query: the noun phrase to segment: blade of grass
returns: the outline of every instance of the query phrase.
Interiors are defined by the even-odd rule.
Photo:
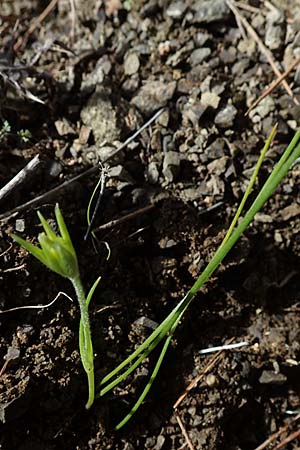
[[[112,371],[108,375],[104,377],[100,384],[101,385],[105,384],[125,367],[128,365],[142,353],[146,348],[151,346],[151,352],[164,337],[171,327],[177,312],[181,315],[181,306],[185,309],[192,299],[191,300],[189,293],[167,317],[153,333],[126,359]],[[235,216],[231,224],[229,229],[231,232],[227,234],[223,242],[223,245],[229,237],[238,219],[244,205],[249,195],[256,178],[264,156],[269,148],[278,126],[275,125],[271,132],[265,145],[262,151],[253,175],[250,180],[249,187],[246,192]],[[138,364],[136,362],[133,369],[129,371],[125,371],[119,378],[104,389],[101,390],[101,395],[103,395],[122,381],[130,373],[136,368],[143,358],[138,358]],[[156,341],[156,339],[161,333],[161,338]],[[155,341],[156,345],[152,345]],[[149,352],[147,352],[148,357]]]
[[[149,347],[156,338],[160,337],[158,344],[172,326],[169,325],[174,323],[174,316],[179,312],[181,307],[186,301],[187,296],[186,295],[172,311],[167,317],[154,331],[135,351],[112,371],[103,378],[100,383],[100,386],[105,384],[119,372],[136,358]]]
[[[143,391],[138,399],[135,404],[130,411],[124,418],[121,422],[119,422],[115,428],[115,430],[119,430],[131,419],[134,414],[138,409],[144,400],[152,386],[158,373],[165,356],[168,348],[170,344],[174,333],[178,325],[185,310],[185,308],[179,316],[174,324],[167,337],[164,344],[153,371],[151,376],[148,381]]]
[[[115,386],[126,378],[126,374],[130,369],[130,374],[144,359],[143,355],[149,354],[168,333],[170,333],[166,340],[153,373],[144,390],[129,414],[117,425],[118,430],[129,420],[145,398],[157,374],[171,339],[183,314],[199,290],[216,269],[234,245],[256,214],[262,207],[274,191],[286,174],[294,162],[300,155],[300,145],[296,146],[300,138],[300,129],[296,134],[277,164],[266,181],[263,187],[240,223],[234,231],[234,227],[250,192],[251,188],[247,190],[242,200],[243,205],[239,207],[238,211],[233,220],[233,226],[230,227],[230,234],[228,233],[212,259],[184,298],[174,309],[162,323],[146,340],[140,347],[113,371],[108,374],[102,381],[101,384],[105,384],[121,370],[129,364],[148,347],[148,351],[144,352],[137,361],[133,364],[134,368],[131,371],[131,367],[110,384],[110,386]],[[275,133],[274,128],[262,152],[265,154],[271,144],[271,139]],[[261,162],[261,157],[257,164],[259,167],[255,169],[255,177],[251,177],[250,184],[254,184]],[[111,389],[106,386],[105,392]]]
[[[278,125],[276,124],[273,128],[267,140],[261,153],[250,180],[241,202],[235,215],[229,228],[223,241],[223,245],[226,242],[232,233],[237,222],[240,216],[253,187],[259,171],[264,159],[267,152],[270,146],[277,131]]]
[[[142,393],[135,404],[127,415],[119,422],[115,428],[115,430],[119,430],[129,421],[140,406],[144,400],[148,393],[158,373],[170,343],[172,338],[172,336],[168,336],[164,343],[163,348],[160,354],[154,369],[151,376],[146,385]]]

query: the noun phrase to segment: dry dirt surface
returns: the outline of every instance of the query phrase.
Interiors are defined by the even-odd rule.
[[[242,197],[262,147],[273,125],[278,122],[278,133],[264,163],[255,190],[259,188],[298,127],[300,108],[300,67],[295,67],[272,93],[245,115],[249,107],[300,55],[300,1],[150,0],[51,0],[5,0],[1,2],[0,109],[0,255],[1,271],[0,310],[49,303],[61,290],[74,298],[71,286],[17,246],[9,236],[14,231],[35,243],[41,230],[36,213],[37,209],[53,221],[54,204],[59,202],[78,254],[83,282],[87,289],[99,275],[103,276],[90,307],[97,381],[133,351],[185,294],[218,247]],[[63,297],[47,309],[19,309],[0,315],[0,450],[176,450],[189,448],[204,450],[253,450],[290,423],[274,441],[260,449],[299,449],[299,423],[295,419],[300,407],[300,306],[300,210],[299,167],[297,163],[219,269],[191,305],[178,329],[160,372],[146,400],[127,426],[117,433],[113,427],[127,413],[146,383],[159,353],[154,353],[125,383],[97,401],[88,412],[84,409],[88,389],[78,350],[79,307]],[[85,237],[87,204],[100,175],[99,162],[105,162],[105,186],[94,224],[98,245]],[[199,353],[203,348],[247,341],[250,345],[222,352],[211,367],[212,356]],[[172,407],[183,391],[205,368],[206,372],[178,407],[178,414],[190,440],[188,444]],[[6,186],[34,157],[39,161],[20,184]],[[115,150],[163,107],[163,112],[121,151]],[[85,176],[59,187],[94,166]]]

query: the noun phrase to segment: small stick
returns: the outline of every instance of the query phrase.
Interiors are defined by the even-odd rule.
[[[220,350],[219,352],[210,359],[206,367],[196,376],[192,382],[188,385],[183,394],[181,394],[173,406],[174,407],[172,408],[176,410],[191,390],[194,388],[207,372],[211,370],[214,366],[224,355],[223,350]],[[233,343],[234,338],[230,339],[229,344]]]
[[[282,75],[280,71],[277,67],[276,63],[270,50],[265,46],[260,38],[256,32],[249,23],[238,10],[235,5],[235,3],[231,0],[226,0],[227,5],[232,11],[235,16],[239,18],[241,22],[248,32],[251,37],[255,40],[259,47],[261,51],[265,56],[274,72],[278,76],[276,77],[281,77]],[[295,98],[291,89],[286,80],[283,80],[283,85],[289,95],[293,98],[294,102],[298,105],[299,103],[297,99]]]
[[[115,226],[125,222],[133,219],[140,215],[145,213],[151,210],[155,207],[153,204],[151,204],[144,207],[134,211],[119,218],[114,220],[112,220],[100,226],[94,230],[95,232],[109,229],[115,227]]]
[[[247,40],[247,37],[246,32],[240,19],[236,14],[235,18],[239,29],[242,37],[245,40]]]
[[[236,7],[237,6],[241,9],[243,9],[249,12],[256,13],[262,13],[261,9],[251,6],[241,1],[239,1],[235,2]]]
[[[5,371],[7,367],[10,360],[8,359],[6,359],[0,371],[0,378],[1,378]]]
[[[2,257],[6,254],[12,249],[13,245],[12,242],[7,249],[3,251],[0,255],[0,257]]]
[[[59,0],[51,0],[50,2],[44,10],[32,23],[25,34],[23,38],[22,37],[18,39],[14,46],[14,51],[17,52],[24,43],[26,43],[29,37],[34,31],[50,13],[54,8]]]
[[[195,450],[195,449],[190,439],[183,423],[178,412],[176,410],[175,415],[176,419],[178,423],[183,435],[190,450]]]
[[[11,191],[22,185],[32,174],[37,168],[40,164],[41,162],[39,158],[39,155],[36,155],[27,165],[4,186],[0,189],[0,201],[1,201],[11,193]]]
[[[300,430],[296,430],[284,439],[277,445],[275,446],[273,450],[278,450],[286,446],[286,444],[287,444],[295,439],[300,436]]]
[[[287,431],[290,426],[294,423],[299,420],[300,416],[300,414],[299,414],[291,420],[288,424],[282,427],[276,432],[263,442],[262,444],[255,448],[255,450],[263,450],[267,447],[282,434]]]
[[[270,11],[278,13],[279,10],[269,1],[267,0],[265,0],[265,5]]]
[[[52,189],[17,207],[0,215],[0,220],[11,217],[17,213],[32,207],[36,206],[41,203],[46,199],[48,199],[57,193],[62,189],[77,181],[82,178],[92,174],[99,169],[98,165],[97,165],[90,168],[78,175],[69,180],[66,181]],[[115,156],[122,150],[142,132],[146,128],[150,125],[161,115],[165,108],[162,108],[154,114],[147,122],[123,143],[112,153],[107,157],[103,159],[102,164],[103,164],[111,159]]]
[[[289,74],[300,62],[300,58],[298,58],[291,64],[283,74],[274,81],[271,84],[258,98],[248,109],[245,114],[246,117],[252,109],[253,109],[267,96],[286,78]]]
[[[76,13],[75,0],[69,0],[71,12],[71,29],[70,36],[72,44],[74,43],[75,34],[76,22]]]

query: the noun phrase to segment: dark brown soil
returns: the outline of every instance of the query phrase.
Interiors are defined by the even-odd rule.
[[[44,1],[17,0],[3,3],[0,17],[1,47],[0,75],[1,85],[0,178],[3,187],[38,153],[41,160],[39,168],[1,202],[1,309],[47,304],[61,291],[74,298],[72,287],[65,280],[52,273],[12,242],[9,234],[14,231],[35,242],[40,229],[36,209],[52,220],[55,202],[59,202],[79,256],[82,278],[87,290],[99,275],[103,276],[90,307],[97,381],[115,367],[152,331],[146,323],[160,323],[185,294],[218,247],[235,212],[263,144],[275,121],[280,130],[261,172],[257,190],[297,128],[300,110],[281,85],[245,118],[246,109],[276,77],[252,38],[244,38],[225,0],[169,1],[160,0],[114,1],[77,0],[74,15],[69,11],[73,2],[59,1],[47,17],[28,34],[29,27],[48,4]],[[187,447],[172,406],[185,388],[208,364],[212,356],[200,355],[200,349],[232,342],[249,341],[249,346],[225,352],[177,409],[195,449],[253,450],[282,426],[300,409],[300,347],[299,314],[300,210],[299,169],[297,163],[217,272],[192,303],[176,333],[167,357],[148,397],[129,424],[117,433],[113,427],[128,412],[146,383],[158,353],[154,353],[124,386],[96,401],[89,411],[84,410],[88,390],[78,351],[79,305],[62,297],[49,309],[19,310],[0,315],[0,448],[4,450],[99,450],[182,449]],[[250,1],[251,11],[239,9],[285,70],[300,51],[299,3],[274,1],[273,9],[268,2]],[[103,160],[162,107],[166,108],[159,118],[107,164],[108,176],[95,227],[154,203],[154,208],[109,228],[96,232],[100,244],[97,253],[90,238],[85,242],[87,204],[98,178],[98,172],[78,180],[34,205],[12,214],[13,210]],[[298,69],[287,78],[300,102],[300,78]],[[288,449],[299,449],[299,437],[281,447]],[[279,439],[283,439],[298,428],[294,425]],[[107,244],[112,252],[107,261]]]

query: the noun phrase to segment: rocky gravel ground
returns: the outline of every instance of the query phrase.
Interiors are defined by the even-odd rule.
[[[115,367],[158,325],[185,294],[221,242],[250,179],[260,151],[275,122],[279,131],[264,163],[255,189],[259,188],[298,127],[300,108],[300,68],[296,66],[279,86],[252,108],[262,92],[300,57],[300,1],[150,0],[74,0],[66,1],[18,0],[2,4],[0,18],[1,47],[0,62],[1,97],[0,104],[0,196],[1,310],[49,303],[60,290],[74,296],[67,282],[47,270],[10,240],[10,233],[16,231],[35,242],[40,229],[35,210],[52,219],[55,202],[59,202],[77,250],[84,284],[89,287],[98,275],[103,276],[90,308],[95,351],[97,380]],[[175,339],[150,394],[131,422],[120,432],[114,432],[114,425],[126,414],[145,385],[156,358],[154,354],[126,384],[96,402],[90,411],[85,411],[86,386],[77,346],[79,317],[77,304],[61,299],[48,309],[15,311],[0,315],[0,448],[6,450],[97,450],[178,449],[188,448],[203,449],[253,450],[291,420],[300,408],[299,391],[299,303],[300,213],[299,168],[296,164],[221,267],[194,301],[177,331]],[[94,226],[99,245],[95,248],[91,239],[85,241],[87,205],[100,174],[105,174],[105,186]],[[299,441],[296,422],[266,448],[298,449]],[[223,352],[211,368],[207,368],[212,356],[200,354],[202,348],[247,340],[249,346]],[[206,372],[177,409],[190,441],[188,445],[172,406],[190,382],[206,368]],[[4,187],[35,156],[38,163],[22,182],[2,192]],[[138,137],[128,139],[139,129]]]

